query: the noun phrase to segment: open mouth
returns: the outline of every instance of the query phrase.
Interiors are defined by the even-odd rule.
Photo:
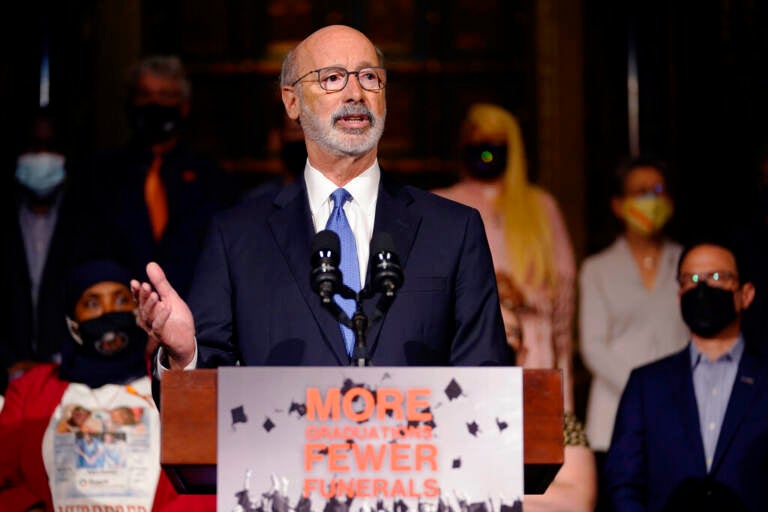
[[[336,119],[336,124],[339,125],[350,128],[360,128],[371,125],[371,116],[364,114],[353,114],[340,116]]]

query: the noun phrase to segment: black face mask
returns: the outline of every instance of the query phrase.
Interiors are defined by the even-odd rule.
[[[280,157],[284,165],[294,179],[297,179],[303,175],[307,158],[306,146],[304,140],[298,141],[289,141],[283,142],[280,153]]]
[[[681,310],[683,319],[692,332],[704,338],[712,338],[732,323],[738,317],[735,308],[733,291],[712,287],[704,282],[699,282],[696,287],[689,290],[681,296]]]
[[[145,351],[147,339],[146,333],[137,325],[134,313],[130,312],[111,312],[79,324],[79,334],[82,344],[73,341],[62,348],[62,363],[60,374],[64,380],[84,383],[92,387],[99,387],[108,383],[118,384],[124,383],[147,374]]]
[[[142,332],[136,323],[136,316],[130,311],[125,312],[111,312],[79,324],[79,331],[80,337],[83,342],[82,350],[105,357],[120,357],[121,353],[125,351],[131,342],[136,342],[137,334]]]
[[[483,180],[492,180],[497,178],[503,174],[507,165],[507,145],[480,144],[478,145],[467,145],[464,149],[464,158],[467,169],[471,176]]]
[[[153,103],[149,103],[142,105],[135,105],[131,106],[131,116],[136,136],[143,142],[149,144],[155,144],[165,142],[178,133],[181,127],[182,121],[181,111],[179,107],[169,106],[165,106]]]

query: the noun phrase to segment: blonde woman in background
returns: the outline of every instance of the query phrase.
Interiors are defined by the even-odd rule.
[[[519,123],[511,113],[497,105],[479,103],[471,106],[462,125],[461,140],[465,161],[463,178],[454,186],[434,191],[440,195],[475,208],[481,213],[491,250],[498,283],[509,281],[522,295],[521,305],[502,309],[508,336],[511,341],[514,328],[511,311],[520,318],[526,349],[525,366],[529,368],[561,368],[564,372],[564,395],[566,411],[573,411],[572,368],[575,261],[569,236],[557,203],[549,193],[528,181],[525,151]]]

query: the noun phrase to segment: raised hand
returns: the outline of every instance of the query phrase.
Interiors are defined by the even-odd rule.
[[[160,344],[167,353],[171,369],[183,368],[193,361],[195,350],[195,332],[194,321],[191,311],[169,282],[160,266],[156,263],[150,262],[146,269],[150,283],[131,280],[131,290],[138,305],[137,324],[146,331],[152,340]]]

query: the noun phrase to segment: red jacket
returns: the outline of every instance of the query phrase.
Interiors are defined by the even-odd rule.
[[[0,512],[15,512],[24,511],[38,502],[44,502],[46,510],[53,511],[52,499],[42,454],[42,441],[51,418],[69,384],[58,378],[58,365],[46,364],[34,368],[9,384],[5,397],[5,404],[0,415]],[[215,495],[178,495],[163,471],[161,471],[153,505],[152,512],[191,511],[215,511]]]

